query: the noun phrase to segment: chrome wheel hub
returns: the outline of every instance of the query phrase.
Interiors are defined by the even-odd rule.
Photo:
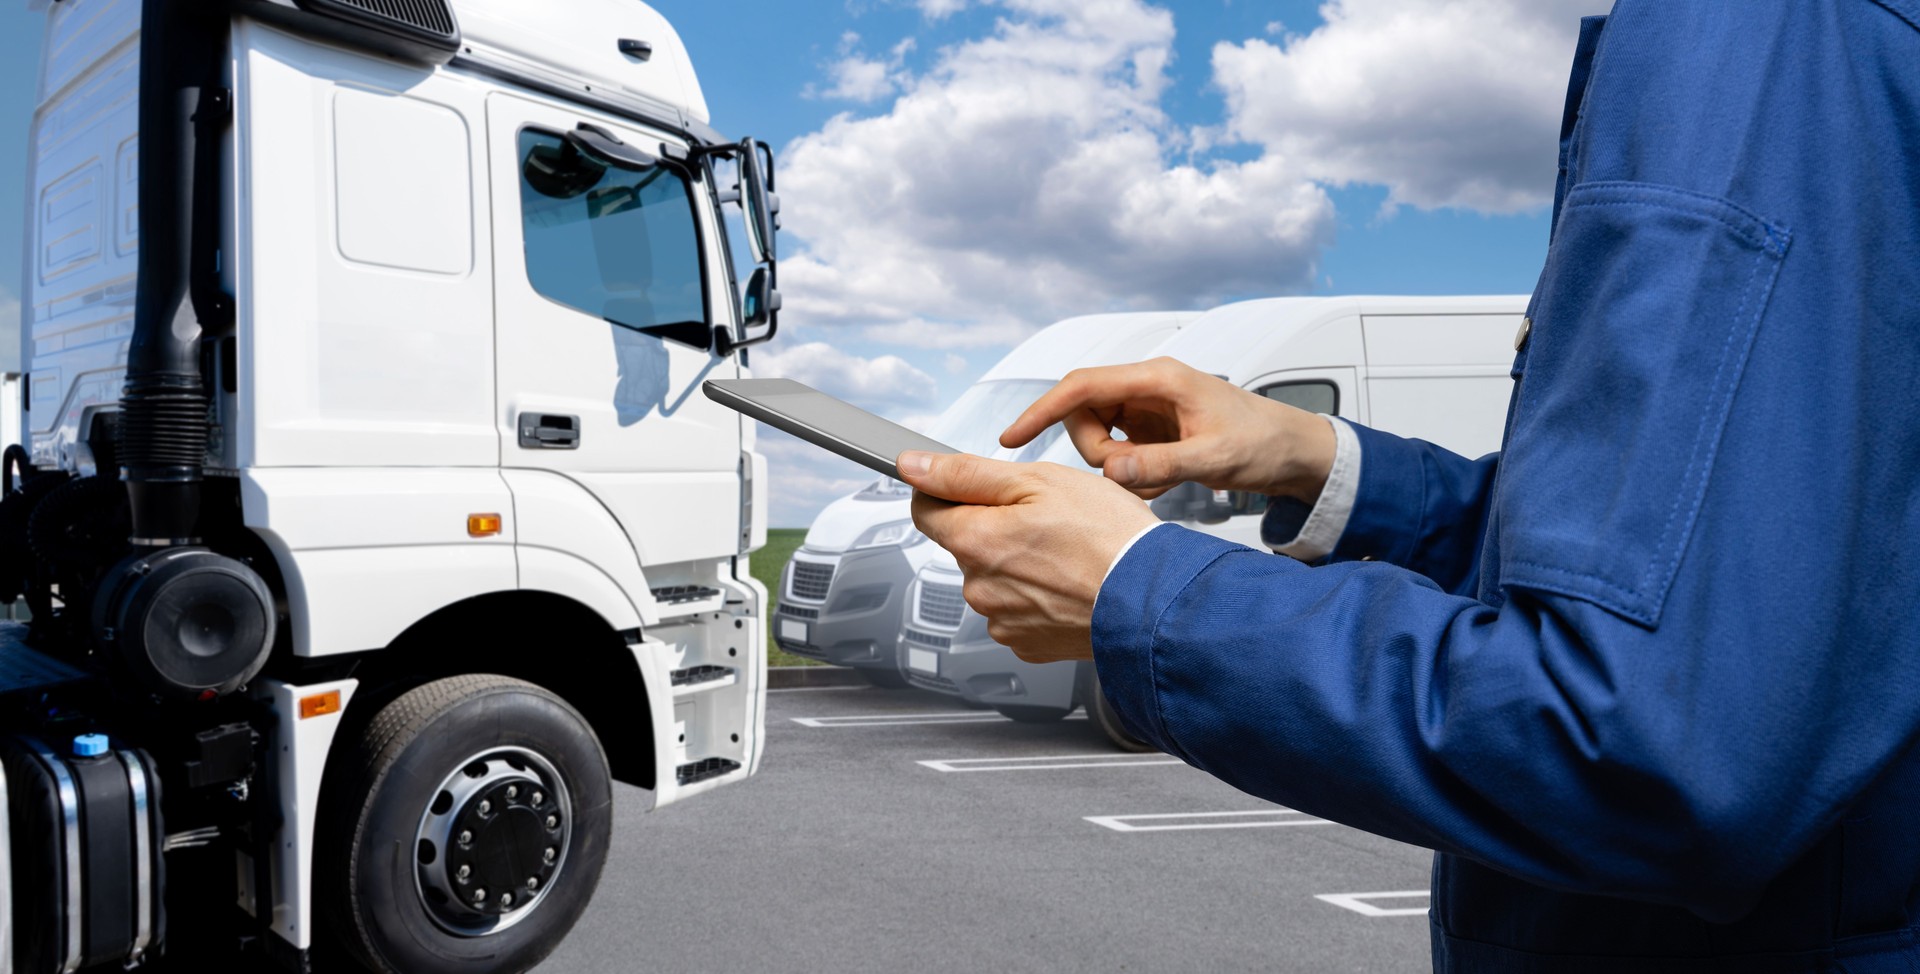
[[[440,927],[461,936],[483,936],[503,930],[531,914],[545,898],[565,866],[571,835],[573,810],[566,784],[550,760],[526,748],[506,747],[480,752],[462,762],[440,785],[422,816],[416,838],[416,888],[428,913]]]

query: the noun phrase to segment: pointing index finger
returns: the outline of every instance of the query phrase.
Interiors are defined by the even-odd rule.
[[[1152,387],[1152,381],[1143,364],[1096,367],[1073,370],[1032,404],[1000,436],[1001,445],[1008,448],[1017,448],[1030,442],[1044,430],[1081,409],[1096,409],[1122,404]]]

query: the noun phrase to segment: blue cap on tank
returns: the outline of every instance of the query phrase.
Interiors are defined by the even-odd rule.
[[[74,738],[72,747],[74,755],[78,757],[94,757],[107,753],[110,747],[107,735],[94,733],[79,735]]]

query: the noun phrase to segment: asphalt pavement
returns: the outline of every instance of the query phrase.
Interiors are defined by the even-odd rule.
[[[1124,755],[1111,749],[1082,715],[1050,725],[1023,725],[921,691],[830,688],[773,691],[769,696],[767,757],[755,778],[653,813],[644,813],[644,793],[620,786],[612,851],[593,906],[540,974],[637,971],[704,972],[1246,971],[1378,974],[1428,971],[1427,852],[1256,800],[1164,755]]]

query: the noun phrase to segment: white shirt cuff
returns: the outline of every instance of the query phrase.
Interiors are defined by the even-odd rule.
[[[1113,558],[1103,576],[1102,583],[1103,588],[1105,580],[1135,544],[1149,532],[1163,524],[1156,523],[1140,530],[1126,542]]]
[[[1336,451],[1329,476],[1317,501],[1294,539],[1283,544],[1271,545],[1274,552],[1307,562],[1317,561],[1332,553],[1343,535],[1356,503],[1360,482],[1362,451],[1358,436],[1346,422],[1327,415],[1336,437]]]

